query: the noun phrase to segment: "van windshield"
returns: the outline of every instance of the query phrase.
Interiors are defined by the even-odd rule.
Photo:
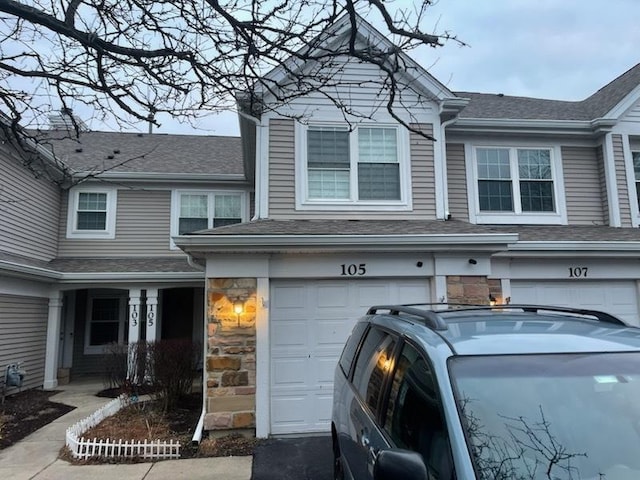
[[[458,408],[478,480],[640,480],[640,353],[632,353],[475,356],[452,357],[449,362],[449,370]]]

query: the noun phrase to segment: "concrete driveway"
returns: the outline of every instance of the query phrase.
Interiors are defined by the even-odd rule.
[[[251,480],[328,480],[332,478],[332,452],[330,435],[322,436],[272,439],[267,440],[255,449],[253,461]]]

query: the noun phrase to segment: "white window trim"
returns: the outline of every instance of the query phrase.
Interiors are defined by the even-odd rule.
[[[69,193],[67,223],[67,238],[86,239],[114,239],[116,234],[117,191],[117,188],[96,188],[90,187],[78,186],[70,189]],[[79,193],[103,193],[107,194],[107,210],[106,215],[105,230],[81,230],[77,229]]]
[[[412,211],[411,171],[409,135],[407,129],[397,124],[385,123],[360,123],[351,133],[349,141],[351,157],[351,173],[358,161],[357,157],[352,154],[358,151],[358,139],[355,133],[358,127],[369,128],[394,128],[397,132],[399,173],[400,177],[400,200],[357,200],[355,196],[358,188],[356,175],[350,174],[350,199],[308,199],[307,150],[307,131],[309,126],[295,122],[295,182],[296,210],[325,211]],[[334,121],[314,121],[310,126],[329,126],[333,127],[340,126],[348,127],[348,125]]]
[[[637,194],[638,184],[640,181],[636,182],[633,161],[633,152],[640,152],[640,149],[635,144],[632,148],[630,137],[627,133],[622,135],[623,147],[623,155],[624,155],[628,194],[631,213],[631,217],[632,227],[636,228],[640,226],[640,206],[638,205]]]
[[[247,197],[247,192],[240,190],[223,190],[217,189],[213,190],[193,189],[180,189],[176,190],[172,190],[171,203],[170,241],[170,250],[178,250],[178,248],[171,238],[179,236],[180,199],[180,196],[184,194],[195,195],[208,195],[208,212],[214,212],[214,195],[231,195],[235,194],[240,195],[241,201],[241,221],[246,222],[249,216],[249,203]],[[213,215],[208,215],[207,228],[213,228]]]
[[[568,224],[563,176],[561,150],[560,146],[551,146],[547,144],[538,144],[510,142],[485,143],[465,143],[465,155],[469,217],[471,223],[482,224],[537,224],[564,225]],[[550,150],[554,200],[556,212],[522,212],[519,198],[514,190],[514,212],[481,212],[479,207],[478,190],[478,177],[476,157],[477,148],[507,148],[511,150],[522,149],[545,149]],[[512,182],[516,181],[512,176]]]
[[[92,303],[94,299],[107,298],[117,298],[119,301],[119,312],[118,335],[118,344],[122,345],[125,341],[124,335],[125,329],[127,297],[121,294],[115,293],[102,293],[98,292],[92,293],[90,292],[87,298],[87,305],[86,309],[87,315],[85,326],[84,353],[86,355],[91,355],[104,354],[106,349],[105,345],[90,345],[90,332],[92,324]]]

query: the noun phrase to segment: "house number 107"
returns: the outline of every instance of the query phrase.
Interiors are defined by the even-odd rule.
[[[588,271],[588,267],[570,267],[568,268],[569,272],[569,278],[586,278],[587,276]]]
[[[341,276],[361,276],[366,274],[366,264],[363,263],[359,264],[341,264]]]

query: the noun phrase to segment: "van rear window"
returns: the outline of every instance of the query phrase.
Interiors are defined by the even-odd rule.
[[[349,377],[352,364],[363,334],[367,328],[368,323],[364,322],[358,322],[355,326],[351,334],[346,343],[339,361],[340,366],[346,377]]]

